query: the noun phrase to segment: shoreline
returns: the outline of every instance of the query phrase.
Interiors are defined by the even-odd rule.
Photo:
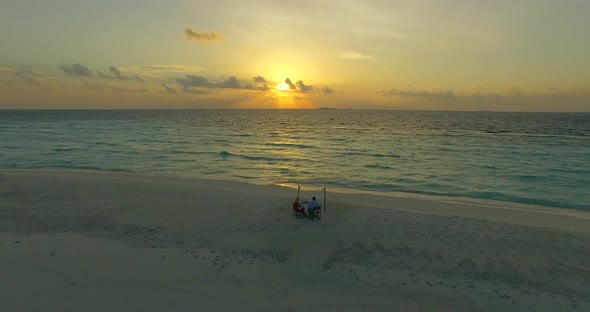
[[[586,221],[590,221],[590,211],[582,209],[536,205],[503,201],[461,197],[429,195],[413,193],[359,190],[350,188],[328,187],[328,199],[327,206],[334,202],[351,201],[355,204],[359,204],[359,198],[365,201],[367,197],[372,198],[372,208],[395,209],[412,212],[480,218],[496,221],[527,225],[542,225],[570,230],[571,224],[564,226],[545,218],[540,223],[538,218],[529,223],[525,219],[513,218],[515,214],[524,215],[531,213],[538,215],[554,216],[581,220],[582,226],[574,226],[574,229],[590,232],[590,228],[582,224]],[[132,172],[109,171],[81,169],[0,169],[0,172],[8,172],[27,175],[63,176],[112,177],[123,180],[134,180],[146,178],[153,179],[152,183],[160,183],[183,184],[192,182],[199,186],[207,185],[229,189],[241,186],[252,186],[256,188],[278,191],[280,195],[296,197],[297,185],[288,183],[266,184],[251,183],[243,181],[197,177],[186,175],[154,175]],[[322,199],[321,186],[315,185],[302,185],[301,189],[303,194],[315,191],[315,196],[320,200]],[[390,200],[400,201],[403,203],[394,208],[391,207]],[[437,208],[433,209],[431,204],[442,204]],[[311,199],[311,195],[303,199]]]
[[[547,211],[555,210],[566,211],[573,215],[578,211],[586,212],[590,212],[590,209],[583,207],[556,206],[522,202],[474,197],[468,197],[456,195],[441,195],[407,191],[395,191],[375,190],[359,189],[355,188],[323,185],[306,184],[301,186],[301,190],[306,190],[319,189],[326,187],[333,193],[356,194],[363,194],[399,198],[406,198],[432,201],[453,203],[502,208],[506,206],[516,209]],[[261,186],[279,186],[293,189],[297,189],[298,184],[278,182],[274,183],[267,183],[252,181],[245,181],[241,179],[217,178],[213,177],[176,174],[152,174],[141,172],[120,169],[114,170],[104,170],[97,168],[48,168],[0,168],[0,171],[28,171],[67,172],[117,174],[136,176],[193,179],[198,180],[242,183]]]

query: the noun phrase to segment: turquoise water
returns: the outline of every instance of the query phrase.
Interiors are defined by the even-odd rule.
[[[237,180],[256,183],[314,184],[375,191],[389,191],[486,199],[560,207],[590,209],[590,113],[517,113],[331,110],[113,110],[61,111],[0,111],[0,168],[65,168],[131,172]]]

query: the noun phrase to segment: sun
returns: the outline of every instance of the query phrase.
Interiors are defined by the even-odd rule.
[[[277,84],[275,88],[280,91],[288,91],[290,89],[289,85],[285,83]]]

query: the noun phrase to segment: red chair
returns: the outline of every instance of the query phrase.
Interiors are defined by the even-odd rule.
[[[302,207],[301,208],[297,202],[294,202],[293,205],[293,216],[297,216],[295,217],[299,218],[303,216],[304,216],[304,209]]]

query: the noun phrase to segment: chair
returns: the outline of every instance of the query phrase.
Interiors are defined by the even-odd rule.
[[[316,208],[310,211],[310,215],[309,217],[312,221],[317,218],[318,219],[321,221],[321,205]]]
[[[297,216],[295,217],[299,218],[304,215],[304,209],[297,204],[298,203],[293,203],[293,216]]]

